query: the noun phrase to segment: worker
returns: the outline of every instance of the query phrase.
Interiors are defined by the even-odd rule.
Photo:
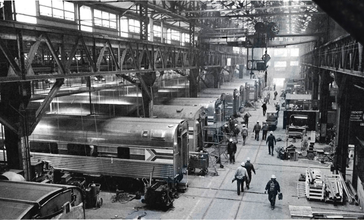
[[[245,166],[245,162],[242,162],[240,166],[237,169],[235,173],[234,178],[232,181],[233,183],[236,179],[237,183],[237,194],[240,195],[240,192],[244,192],[244,181],[249,181],[249,177],[248,177],[246,168],[243,166]]]
[[[252,171],[253,171],[255,175],[256,173],[254,167],[254,165],[250,162],[250,158],[248,157],[244,167],[246,168],[248,174],[249,180],[249,182],[248,180],[246,184],[247,188],[248,189],[249,189],[251,181],[252,181]]]
[[[236,124],[238,123],[234,124],[233,132],[233,136],[235,140],[236,143],[238,143],[238,136],[240,132],[240,130],[238,124]]]
[[[236,143],[232,141],[234,140],[231,138],[230,138],[228,143],[227,150],[227,151],[229,155],[229,159],[230,163],[235,164],[235,156],[237,149]]]
[[[278,94],[278,92],[276,91],[274,91],[274,99],[275,101]]]
[[[274,134],[273,136],[273,131],[270,131],[270,135],[267,137],[266,144],[268,144],[269,154],[272,154],[270,155],[274,156],[274,145],[276,144],[276,140]]]
[[[244,122],[247,128],[248,128],[248,124],[250,115],[248,112],[244,115]]]
[[[262,140],[266,140],[269,127],[268,123],[267,122],[263,122],[262,131],[263,135],[262,133]]]
[[[245,124],[243,124],[242,127],[241,136],[242,134],[243,142],[243,147],[245,144],[245,142],[248,135],[248,129],[247,129]]]
[[[253,129],[253,132],[255,132],[255,140],[259,141],[259,132],[260,134],[261,127],[259,123],[259,122],[258,120]]]
[[[265,116],[267,108],[266,102],[265,102],[262,104],[263,116]]]
[[[265,192],[266,194],[268,190],[268,200],[270,201],[271,205],[271,206],[272,211],[275,207],[275,203],[277,194],[280,193],[280,186],[278,182],[276,180],[276,176],[274,175],[272,175],[271,178],[266,185],[265,190]]]

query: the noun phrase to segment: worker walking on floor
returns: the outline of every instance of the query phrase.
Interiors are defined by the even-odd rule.
[[[271,178],[266,185],[265,189],[265,193],[269,192],[268,193],[268,199],[270,202],[272,211],[275,207],[275,203],[277,194],[280,193],[280,186],[278,182],[276,180],[276,176],[274,175],[272,175]]]
[[[248,135],[248,130],[245,125],[244,123],[242,129],[241,133],[243,140],[243,147],[245,144],[245,142]]]
[[[276,143],[276,141],[275,136],[274,136],[272,131],[270,131],[270,135],[267,137],[266,144],[268,144],[269,155],[270,153],[273,157],[274,155],[274,146]]]
[[[233,183],[236,179],[237,183],[237,194],[240,195],[240,192],[244,192],[244,181],[249,181],[249,177],[248,177],[246,168],[245,167],[244,168],[245,164],[243,161],[240,166],[237,169],[235,173],[234,178],[232,181]]]
[[[250,188],[250,184],[252,180],[252,171],[253,171],[255,175],[256,173],[254,167],[254,165],[250,162],[250,158],[248,157],[244,167],[246,168],[249,179],[246,184],[248,190]]]
[[[229,142],[227,148],[227,149],[229,155],[229,159],[230,163],[235,164],[235,156],[237,149],[236,143],[232,141],[234,140],[231,138],[230,137]]]
[[[258,122],[254,125],[253,130],[254,133],[255,131],[255,140],[259,141],[259,135],[261,128],[260,123],[259,125],[259,121],[256,121]]]
[[[267,106],[265,101],[262,105],[263,115],[264,117],[265,115],[267,110]]]

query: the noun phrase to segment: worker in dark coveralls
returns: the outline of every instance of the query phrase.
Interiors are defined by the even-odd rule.
[[[270,135],[267,137],[266,144],[268,144],[269,154],[272,154],[270,155],[274,156],[274,146],[276,143],[276,141],[275,136],[274,136],[272,131],[270,131]]]
[[[230,137],[228,144],[227,149],[229,156],[230,163],[236,164],[235,163],[235,156],[237,149],[236,143],[232,141],[234,140],[231,138]]]
[[[252,171],[253,171],[255,175],[256,173],[253,165],[250,161],[250,158],[248,157],[244,167],[246,168],[249,179],[249,181],[247,181],[246,185],[248,190],[250,186],[250,182],[252,181]]]
[[[276,181],[276,177],[277,176],[273,175],[271,176],[271,180],[269,180],[265,188],[265,192],[266,194],[268,190],[268,200],[270,201],[271,205],[271,206],[272,211],[275,207],[275,203],[277,194],[280,192],[280,186],[278,182]]]
[[[244,116],[244,123],[245,123],[247,128],[248,128],[249,118],[250,117],[248,113],[247,112]]]
[[[265,116],[267,110],[267,106],[265,102],[262,104],[263,116]]]
[[[249,181],[249,176],[247,175],[247,171],[245,167],[244,168],[245,164],[243,161],[240,166],[238,168],[235,173],[234,179],[232,181],[233,183],[236,179],[237,183],[237,194],[240,195],[240,192],[244,192],[244,181]]]
[[[260,123],[259,125],[259,121],[256,121],[258,122],[254,125],[253,130],[254,133],[255,131],[255,140],[259,141],[259,135],[261,128]]]

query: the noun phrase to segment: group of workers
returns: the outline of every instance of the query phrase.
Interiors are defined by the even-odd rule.
[[[235,155],[237,151],[238,135],[240,134],[243,139],[242,145],[244,146],[249,133],[248,130],[248,121],[250,116],[247,112],[243,117],[245,121],[240,130],[237,121],[233,119],[228,122],[230,123],[225,125],[225,131],[229,133],[228,139],[227,152],[229,156],[229,161],[231,164],[235,164]],[[249,189],[252,178],[252,172],[256,173],[254,166],[251,162],[249,156],[246,161],[241,163],[237,169],[233,178],[232,182],[237,181],[237,193],[239,196],[241,192],[244,192],[244,182],[246,185],[246,189]],[[263,126],[260,125],[259,121],[253,126],[254,138],[257,141],[259,141],[259,135],[262,130],[262,140],[264,140],[268,146],[268,154],[274,156],[274,147],[276,144],[276,139],[271,130],[267,136],[269,129],[269,125],[263,122]],[[275,207],[276,196],[280,194],[280,186],[277,180],[275,175],[272,175],[270,180],[267,183],[265,189],[265,193],[268,193],[268,199],[270,202],[272,211]],[[263,115],[265,115],[267,109],[266,103],[269,103],[269,96],[266,101],[262,106],[263,110]],[[275,101],[277,94],[275,91],[274,96]]]

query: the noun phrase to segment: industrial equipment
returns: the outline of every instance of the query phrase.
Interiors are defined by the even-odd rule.
[[[276,130],[278,122],[278,115],[277,111],[267,111],[266,114],[266,122],[268,125],[268,129],[271,130]]]

